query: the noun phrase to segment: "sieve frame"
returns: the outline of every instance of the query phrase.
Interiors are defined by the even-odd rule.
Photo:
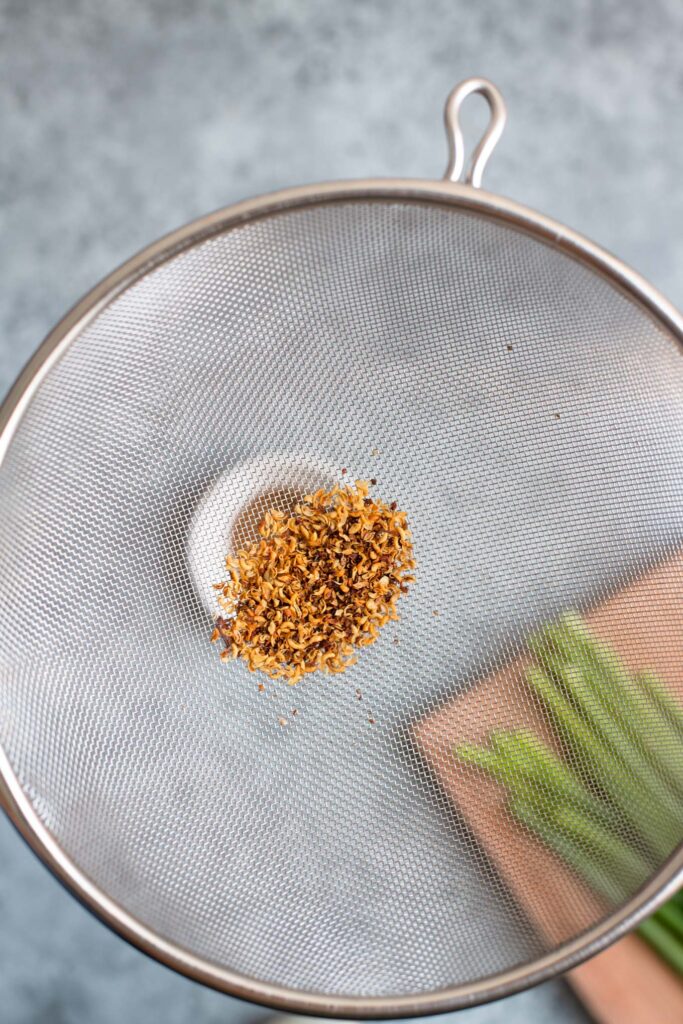
[[[59,881],[106,925],[146,954],[187,977],[233,996],[289,1012],[356,1019],[383,1019],[443,1013],[502,998],[557,976],[605,949],[661,906],[683,883],[683,846],[679,848],[624,906],[587,931],[540,958],[466,984],[408,996],[335,996],[286,988],[240,974],[202,957],[154,932],[104,893],[78,866],[43,823],[25,792],[5,751],[0,746],[0,803],[14,826]],[[53,329],[20,374],[0,408],[0,467],[11,443],[12,437],[42,380],[81,332],[110,302],[147,273],[192,246],[251,221],[287,211],[331,203],[375,200],[420,203],[464,210],[504,222],[586,264],[632,298],[683,345],[683,317],[653,286],[627,265],[580,234],[546,216],[506,198],[481,190],[477,184],[492,145],[482,158],[476,154],[465,184],[450,180],[372,179],[317,184],[284,190],[232,205],[193,221],[140,251],[93,288]],[[483,80],[469,80],[465,94],[478,90]]]

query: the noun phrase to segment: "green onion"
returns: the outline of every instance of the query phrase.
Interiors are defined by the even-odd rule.
[[[658,909],[654,916],[683,942],[683,907],[678,903],[675,897]],[[683,896],[683,892],[678,894],[679,899]]]
[[[641,924],[638,929],[639,933],[652,948],[673,968],[683,976],[683,944],[655,915]]]
[[[621,763],[633,782],[655,800],[665,814],[675,819],[681,808],[680,798],[670,791],[661,777],[644,759],[641,751],[620,722],[620,713],[614,702],[605,696],[615,692],[607,677],[596,677],[587,672],[581,648],[576,651],[574,659],[570,660],[572,647],[566,652],[566,645],[571,643],[570,638],[563,638],[563,629],[549,627],[540,641],[535,638],[530,645],[548,672],[563,688],[586,721],[601,741]],[[619,687],[616,703],[624,702],[628,685]],[[674,843],[680,832],[677,827],[671,830]]]
[[[528,801],[519,798],[512,801],[511,809],[517,820],[527,827],[535,834],[596,891],[606,899],[610,905],[616,906],[623,901],[624,894],[613,873],[602,866],[577,840],[560,828],[552,824]]]
[[[616,741],[624,740],[624,752],[638,768],[644,767],[651,784],[658,788],[663,784],[657,777],[658,771],[678,801],[683,797],[683,785],[679,754],[681,738],[676,729],[653,701],[643,694],[642,687],[624,671],[613,652],[593,639],[584,623],[576,615],[565,615],[556,626],[545,629],[541,645],[548,644],[565,664],[572,667],[582,680],[583,690],[593,700],[597,697],[617,730],[621,730],[621,738]],[[643,756],[647,761],[648,765],[643,765]]]
[[[648,672],[636,674],[635,680],[640,690],[647,698],[651,698],[658,706],[669,722],[676,730],[679,742],[683,741],[683,709],[666,689]]]
[[[453,752],[460,762],[482,769],[507,789],[510,810],[515,819],[551,849],[612,907],[626,901],[680,842],[683,817],[683,709],[661,684],[647,672],[631,677],[608,647],[594,639],[583,621],[576,615],[567,615],[532,638],[529,644],[537,662],[528,668],[526,680],[562,746],[562,758],[529,729],[492,730],[487,747],[462,742]],[[683,889],[662,906],[639,930],[643,937],[672,967],[683,974]]]
[[[529,773],[547,793],[560,797],[589,814],[606,826],[623,830],[625,823],[623,816],[611,805],[595,796],[586,789],[565,762],[552,751],[532,731],[519,729],[512,732],[495,731],[490,734],[491,746],[510,766],[514,765],[521,772]]]
[[[545,707],[549,720],[562,739],[574,763],[584,766],[599,766],[598,772],[599,778],[595,787],[605,792],[610,799],[629,821],[634,831],[658,857],[663,858],[670,854],[675,838],[668,836],[670,820],[640,789],[623,770],[611,751],[589,727],[543,670],[531,667],[527,674],[527,680]]]

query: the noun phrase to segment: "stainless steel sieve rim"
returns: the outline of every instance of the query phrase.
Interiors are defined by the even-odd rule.
[[[408,201],[468,210],[505,222],[565,251],[632,296],[683,345],[683,318],[657,290],[623,262],[574,231],[533,210],[479,188],[483,169],[502,131],[506,112],[498,90],[484,79],[468,79],[453,90],[445,108],[450,150],[449,166],[444,180],[372,179],[311,185],[284,190],[227,207],[187,224],[142,250],[98,284],[56,325],[23,370],[0,408],[0,466],[10,445],[14,432],[41,381],[82,330],[119,294],[153,268],[199,242],[250,221],[276,213],[340,201],[367,200]],[[359,1019],[404,1017],[446,1012],[501,998],[556,976],[601,951],[653,912],[683,884],[683,849],[679,849],[646,885],[619,910],[582,935],[542,958],[475,982],[407,997],[337,997],[285,988],[235,973],[159,936],[112,899],[84,874],[38,817],[4,751],[0,747],[0,796],[4,811],[34,851],[61,882],[106,924],[142,951],[188,977],[226,993],[287,1011]],[[463,181],[464,145],[458,122],[459,105],[474,91],[485,95],[493,116]]]

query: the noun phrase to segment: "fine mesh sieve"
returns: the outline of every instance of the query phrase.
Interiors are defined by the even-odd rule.
[[[627,896],[617,905],[590,904],[577,880],[576,901],[586,903],[582,928],[553,941],[512,888],[416,743],[415,727],[521,652],[530,633],[569,608],[584,612],[653,568],[672,565],[683,544],[683,326],[677,314],[637,275],[569,229],[480,189],[482,168],[503,128],[504,106],[494,86],[478,78],[456,88],[446,108],[452,159],[444,182],[368,181],[294,189],[218,212],[153,245],[107,279],[56,327],[14,388],[2,412],[0,558],[1,763],[8,813],[43,859],[81,898],[126,937],[174,968],[224,990],[277,1006],[362,1018],[439,1011],[503,995],[572,966],[631,927],[675,889],[683,861],[674,841],[642,885],[620,880]],[[244,539],[268,506],[288,507],[310,488],[344,478],[376,478],[379,496],[406,510],[413,533],[418,579],[399,607],[399,617],[343,676],[310,675],[294,688],[268,682],[263,692],[241,662],[222,663],[209,640],[215,551]],[[481,91],[493,109],[491,123],[465,184],[458,108],[471,91]],[[682,605],[653,638],[683,678]],[[553,908],[555,877],[541,877],[542,902]],[[670,746],[668,756],[683,771],[683,747]],[[634,624],[624,615],[615,632],[628,636]],[[579,778],[592,765],[574,760]]]

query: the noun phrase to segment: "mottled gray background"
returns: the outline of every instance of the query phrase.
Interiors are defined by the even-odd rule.
[[[24,361],[62,312],[104,274],[150,240],[199,214],[240,198],[293,183],[368,175],[441,176],[446,157],[441,122],[442,102],[453,83],[470,74],[488,75],[501,87],[510,108],[509,126],[486,176],[487,186],[552,214],[617,252],[682,307],[683,207],[683,7],[678,0],[543,3],[506,0],[338,3],[115,0],[99,4],[61,0],[0,0],[0,184],[1,192],[0,391],[4,392]],[[110,934],[61,890],[4,821],[0,825],[0,1016],[3,1022],[210,1022],[264,1017],[266,1013],[197,987],[147,959]],[[471,1024],[521,1020],[573,1022],[585,1019],[563,987],[555,983],[492,1006],[465,1012],[458,1018]],[[476,128],[481,110],[468,120]]]

